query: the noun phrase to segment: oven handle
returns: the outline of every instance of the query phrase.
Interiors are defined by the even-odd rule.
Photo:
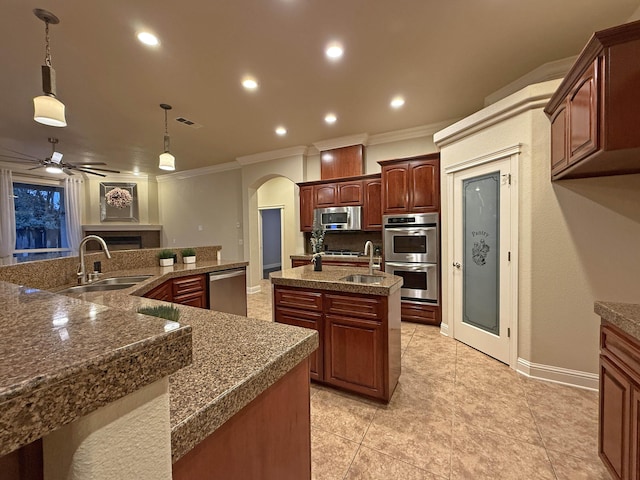
[[[423,235],[429,232],[438,230],[434,227],[429,227],[417,229],[413,228],[412,229],[393,227],[385,227],[385,231],[396,232],[400,232],[404,234]]]
[[[432,263],[428,264],[423,264],[416,266],[404,263],[386,262],[385,261],[385,265],[391,267],[396,267],[400,268],[404,270],[427,270],[431,268],[436,268],[437,264]]]

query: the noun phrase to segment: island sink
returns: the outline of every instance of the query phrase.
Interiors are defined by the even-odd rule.
[[[138,276],[134,276],[114,277],[105,279],[94,282],[93,285],[103,285],[126,284],[135,284],[146,280],[153,275],[140,275]]]
[[[357,274],[353,274],[339,279],[346,282],[356,283],[371,284],[381,284],[384,278],[383,276],[377,275]]]
[[[75,294],[92,292],[107,291],[129,288],[137,283],[117,283],[105,284],[93,283],[95,284],[90,284],[74,286],[58,292],[56,293],[65,294]]]

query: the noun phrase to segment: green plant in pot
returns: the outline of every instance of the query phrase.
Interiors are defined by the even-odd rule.
[[[172,305],[159,305],[161,306],[145,307],[140,307],[137,311],[142,314],[149,315],[162,318],[168,320],[176,322],[179,320],[180,312],[176,306]]]
[[[174,255],[175,255],[173,251],[168,249],[162,249],[157,255],[158,258],[160,263],[160,266],[172,266],[174,263]]]
[[[184,264],[196,263],[196,250],[193,248],[186,248],[181,250],[181,254],[183,261]]]

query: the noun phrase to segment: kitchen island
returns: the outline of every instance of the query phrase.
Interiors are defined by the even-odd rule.
[[[319,349],[310,356],[310,372],[312,380],[386,402],[390,400],[401,372],[400,363],[401,350],[400,337],[400,290],[403,278],[377,271],[374,275],[368,275],[368,269],[336,266],[324,266],[322,271],[314,271],[312,264],[274,273],[270,275],[273,286],[273,318],[278,322],[317,330],[319,335]]]
[[[203,471],[211,478],[310,478],[310,460],[308,355],[317,347],[317,336],[314,332],[234,315],[180,305],[180,324],[135,313],[138,307],[165,304],[157,300],[138,297],[171,278],[227,269],[247,262],[207,260],[190,266],[178,264],[170,268],[147,266],[109,271],[104,277],[151,275],[149,279],[119,291],[76,294],[71,297],[0,282],[2,301],[11,307],[2,314],[4,324],[12,326],[2,340],[3,363],[0,374],[0,420],[3,456],[44,435],[44,461],[56,461],[47,455],[47,438],[56,438],[56,443],[65,444],[63,435],[85,416],[99,412],[115,400],[128,398],[127,393],[165,377],[166,439],[149,435],[146,441],[138,437],[137,453],[160,452],[151,462],[166,467],[169,477],[141,471],[135,464],[149,466],[142,458],[131,459],[128,446],[118,451],[118,463],[130,468],[127,475],[146,478],[202,478]],[[117,478],[94,474],[93,470],[85,470],[89,478]],[[51,385],[49,395],[45,398],[43,386]],[[68,414],[60,405],[66,406],[73,411]],[[49,288],[59,290],[67,285]]]

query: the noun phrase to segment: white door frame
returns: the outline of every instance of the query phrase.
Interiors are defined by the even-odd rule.
[[[448,206],[447,211],[448,227],[447,250],[447,258],[443,260],[443,268],[448,268],[450,273],[447,277],[447,298],[448,310],[451,314],[448,324],[448,334],[455,339],[455,328],[452,314],[454,310],[454,278],[452,271],[455,259],[454,240],[453,210],[455,201],[454,194],[454,174],[477,166],[487,164],[499,160],[510,159],[511,183],[510,194],[511,210],[510,219],[511,253],[510,276],[509,280],[512,287],[509,302],[511,313],[511,322],[510,326],[511,332],[509,346],[509,366],[516,370],[518,357],[518,263],[518,221],[519,217],[518,190],[519,186],[518,163],[522,145],[518,144],[513,146],[485,155],[453,164],[445,168]]]
[[[280,213],[280,223],[281,227],[280,231],[281,243],[281,260],[282,270],[285,266],[285,249],[284,226],[284,205],[274,205],[272,206],[264,206],[258,207],[258,237],[260,274],[260,278],[262,281],[263,271],[263,254],[262,231],[262,219],[261,210],[265,210],[278,209]]]

